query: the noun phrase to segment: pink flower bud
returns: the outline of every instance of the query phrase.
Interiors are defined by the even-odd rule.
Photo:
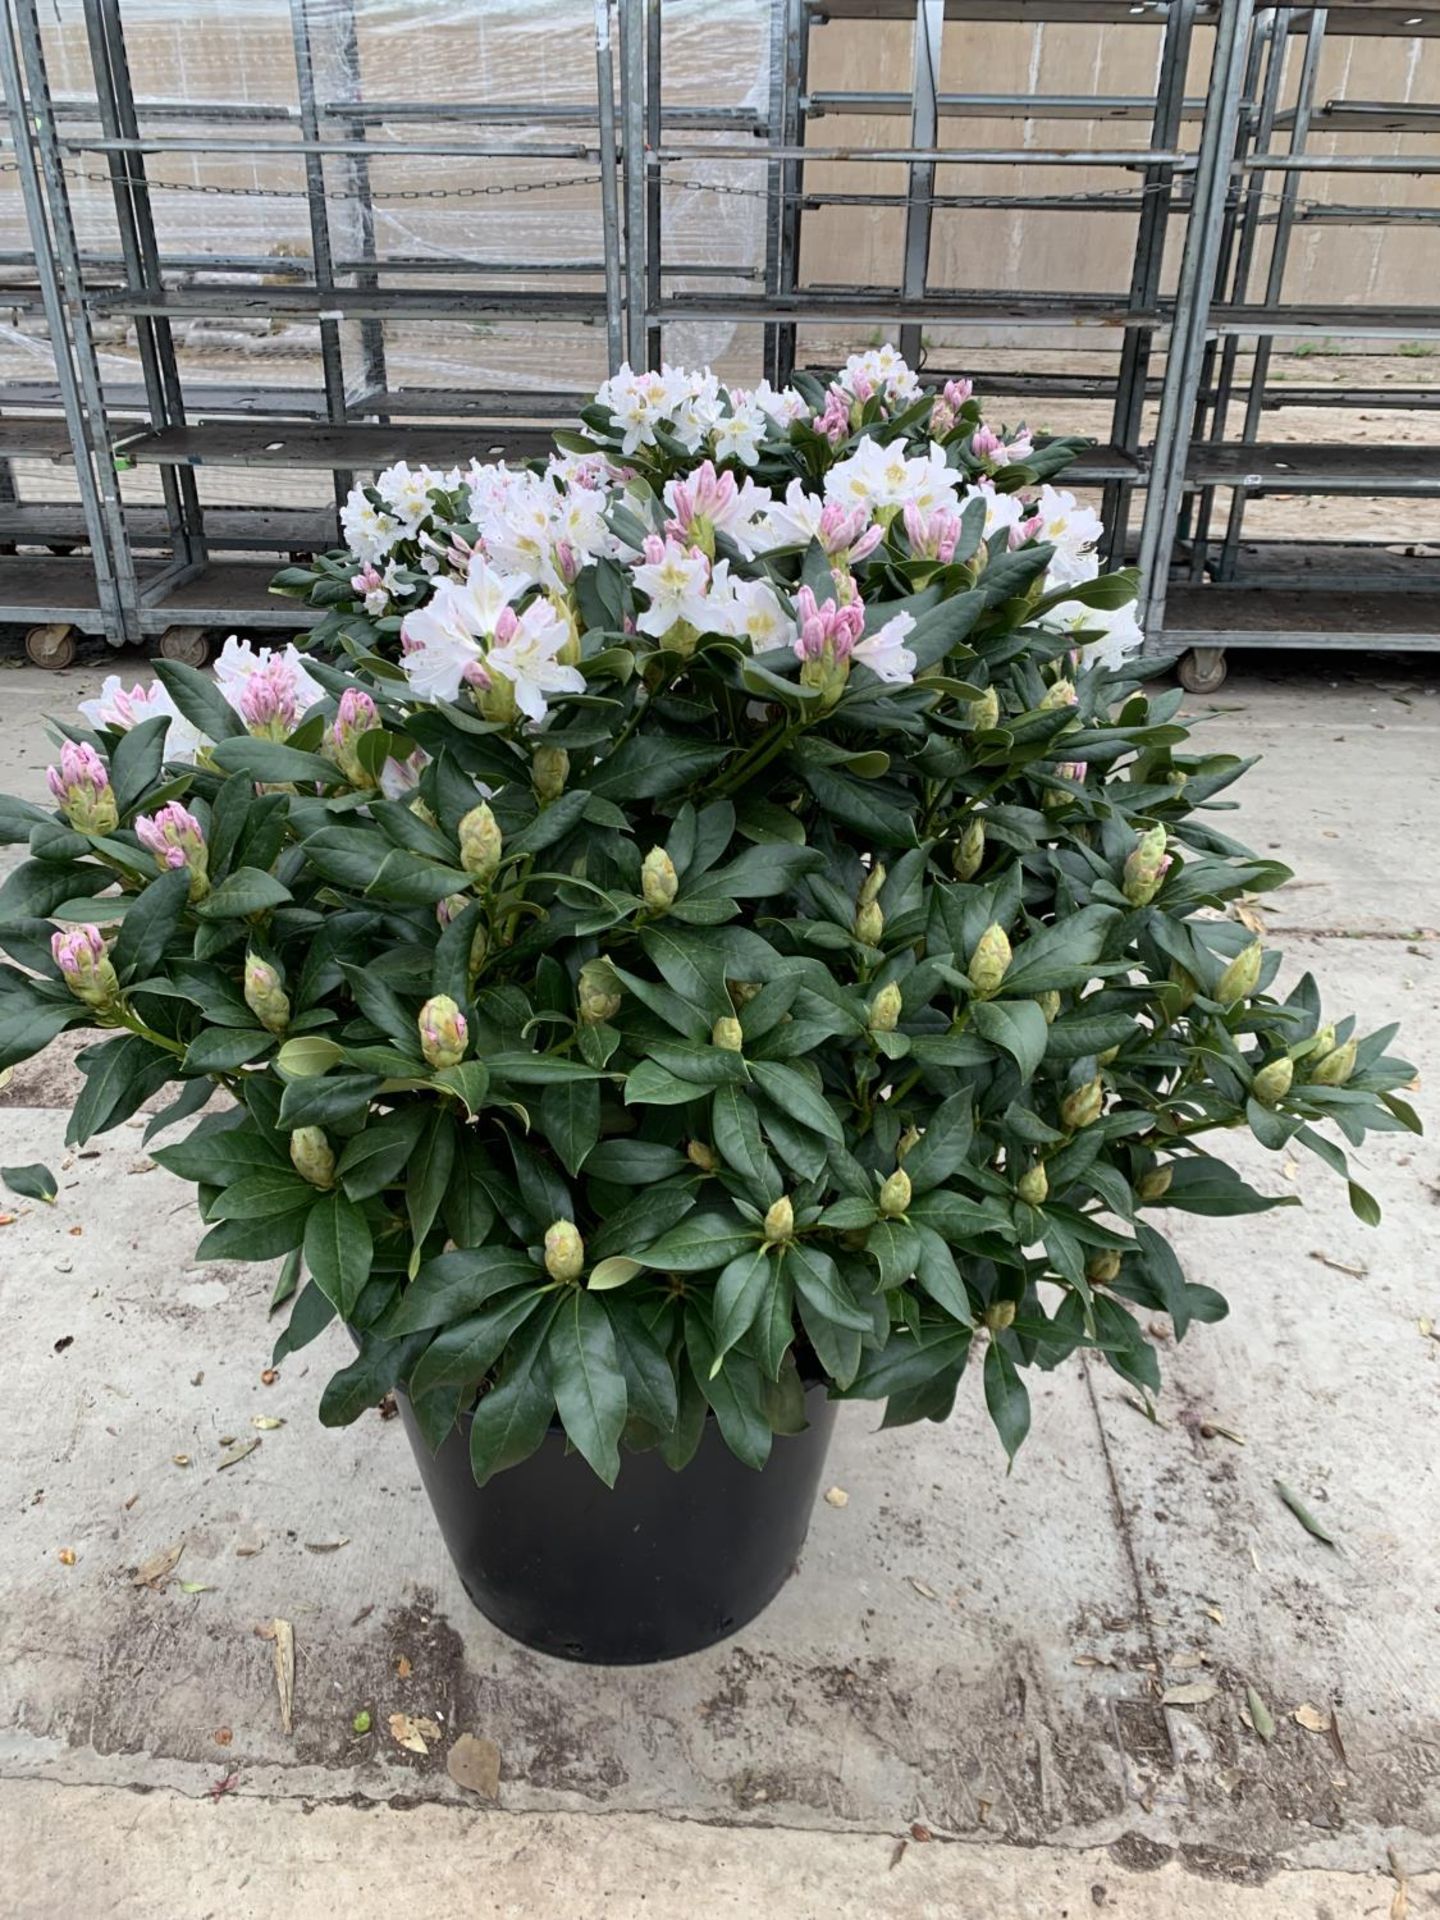
[[[352,786],[373,787],[376,781],[364,769],[358,755],[358,742],[362,735],[379,727],[381,723],[377,706],[370,694],[362,689],[348,688],[341,696],[335,721],[326,729],[325,748]]]
[[[84,1003],[99,1011],[114,1005],[119,993],[118,981],[107,953],[106,944],[97,926],[87,923],[63,932],[58,931],[52,935],[51,946],[52,955],[70,991]]]
[[[72,827],[81,832],[105,834],[113,831],[118,821],[118,810],[105,762],[90,745],[67,740],[62,744],[60,765],[48,767],[46,777],[50,793]]]
[[[135,828],[137,837],[156,859],[157,865],[162,871],[188,868],[190,872],[190,900],[199,900],[208,890],[208,856],[202,828],[198,820],[179,801],[172,801],[154,814],[137,818]]]

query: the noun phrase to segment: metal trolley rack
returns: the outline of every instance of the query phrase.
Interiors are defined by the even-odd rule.
[[[272,554],[313,550],[337,537],[333,509],[201,504],[199,468],[318,469],[336,489],[399,456],[444,465],[490,449],[527,454],[582,403],[579,391],[523,393],[395,383],[386,364],[392,329],[429,321],[521,321],[537,330],[579,323],[603,332],[606,362],[658,363],[685,322],[734,326],[741,360],[777,381],[837,343],[892,329],[927,380],[946,377],[929,329],[1075,338],[1110,350],[1114,371],[1040,373],[970,366],[984,392],[1104,402],[1109,428],[1072,477],[1103,492],[1111,560],[1139,558],[1151,649],[1176,655],[1192,689],[1218,686],[1229,645],[1437,645],[1440,573],[1381,549],[1247,536],[1246,503],[1276,493],[1440,495],[1440,453],[1411,446],[1266,442],[1263,423],[1279,406],[1437,404],[1434,390],[1280,385],[1270,365],[1275,341],[1300,336],[1419,340],[1440,336],[1440,310],[1287,303],[1282,296],[1294,230],[1315,222],[1376,223],[1393,209],[1309,204],[1300,193],[1307,174],[1440,173],[1440,153],[1321,152],[1318,132],[1435,132],[1440,106],[1321,98],[1325,36],[1440,36],[1440,0],[1312,6],[1251,0],[768,0],[768,85],[742,106],[678,104],[663,0],[574,0],[593,40],[595,88],[589,103],[395,101],[366,66],[352,11],[335,0],[289,0],[295,106],[205,100],[136,102],[118,0],[83,0],[94,100],[55,100],[47,76],[39,0],[0,0],[0,89],[9,105],[0,162],[17,166],[32,234],[33,297],[57,346],[54,380],[0,389],[0,546],[86,547],[84,558],[46,551],[1,559],[0,619],[30,626],[32,657],[64,665],[80,630],[202,658],[207,628],[293,624],[298,609],[265,596]],[[378,244],[376,167],[414,161],[539,162],[550,184],[595,186],[594,248],[583,260],[418,259]],[[1113,289],[953,289],[935,265],[936,239],[952,215],[1023,209],[1134,223],[1129,271]],[[307,211],[308,256],[283,262],[214,250],[183,257],[158,237],[148,167],[191,153],[262,156]],[[978,22],[1115,28],[1153,52],[1154,92],[947,92],[941,66],[947,37]],[[182,375],[175,328],[212,318],[304,319],[319,342],[309,387],[235,386]],[[900,271],[887,285],[816,276],[807,237],[836,208],[893,220]],[[759,260],[686,262],[669,197],[680,189],[750,199],[763,226]],[[831,33],[903,35],[910,32],[909,89],[812,86]],[[5,484],[5,457],[71,462],[78,502],[20,504]],[[110,251],[81,250],[69,179],[103,166],[116,221]],[[120,316],[134,331],[141,379],[102,382],[95,330]],[[986,145],[988,127],[1026,122],[1081,125],[1097,145]],[[856,163],[897,169],[899,188],[856,187]],[[158,502],[122,498],[123,469],[145,469]],[[1399,216],[1434,225],[1440,209],[1417,205]]]

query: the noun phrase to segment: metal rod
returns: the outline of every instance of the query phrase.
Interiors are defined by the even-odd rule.
[[[651,370],[659,370],[663,363],[662,329],[655,318],[660,308],[663,273],[663,182],[658,171],[645,170],[645,220],[644,239],[646,329],[646,364]],[[660,145],[662,137],[661,117],[663,37],[661,0],[644,0],[645,54],[645,130],[647,151]]]
[[[820,162],[892,163],[910,165],[922,162],[950,165],[1113,167],[1141,171],[1153,165],[1170,164],[1182,171],[1194,171],[1197,156],[1184,150],[1116,149],[1009,149],[944,147],[939,145],[878,148],[859,146],[829,147],[760,147],[717,144],[713,146],[668,146],[646,155],[646,164],[654,167],[719,159],[769,163],[773,157]]]
[[[783,299],[794,294],[799,287],[801,248],[801,196],[804,190],[804,158],[784,158],[785,150],[803,155],[805,121],[803,97],[808,78],[810,34],[805,0],[771,0],[785,13],[785,49],[783,82],[784,114],[776,133],[778,140],[775,157],[781,160],[782,192],[785,196],[780,213],[780,256],[776,298]],[[788,381],[796,360],[797,330],[793,323],[775,327],[777,369],[780,382]]]
[[[596,54],[598,119],[600,136],[601,202],[604,249],[603,267],[605,290],[608,373],[615,374],[625,355],[623,286],[621,277],[619,159],[615,115],[615,83],[611,25],[611,0],[594,0],[594,25]]]
[[[1169,567],[1186,456],[1186,435],[1199,387],[1203,340],[1225,212],[1225,158],[1233,152],[1240,110],[1240,89],[1254,0],[1233,0],[1218,17],[1191,216],[1181,260],[1175,305],[1176,317],[1168,352],[1139,552],[1142,587],[1142,627],[1158,639],[1163,627]]]
[[[317,292],[333,304],[335,281],[327,207],[325,165],[317,150],[305,152],[306,196],[314,282]],[[318,117],[313,58],[306,0],[290,0],[290,27],[302,125],[307,149],[318,148]],[[335,315],[322,312],[318,320],[323,383],[327,402],[327,415],[332,425],[344,424],[347,414],[342,338]],[[337,541],[339,537],[339,516],[353,484],[353,473],[338,468],[333,475]]]
[[[73,230],[68,230],[68,204],[58,208],[52,231],[29,121],[24,110],[24,89],[8,0],[0,0],[0,86],[15,108],[17,173],[52,347],[61,408],[74,450],[78,489],[106,639],[117,645],[131,637],[126,604],[133,605],[134,585],[119,496],[106,448],[103,467],[88,433],[86,384],[98,391],[98,370],[74,345],[66,310],[67,294],[83,322],[83,312],[72,291],[78,282]],[[33,29],[34,62],[27,58],[34,125],[52,124],[44,111],[47,93],[37,18],[21,24],[21,34]],[[117,561],[127,567],[122,590]],[[63,288],[57,260],[71,283]]]
[[[625,204],[626,347],[629,364],[637,370],[644,365],[646,349],[645,171],[642,159],[645,137],[644,108],[645,53],[642,0],[619,0],[622,126]]]
[[[945,10],[944,0],[916,0],[912,73],[911,144],[919,156],[933,149],[938,136],[938,97],[941,67]],[[918,157],[909,167],[903,249],[902,290],[907,298],[922,298],[926,291],[931,238],[931,208],[929,203],[935,187],[935,166],[933,160]],[[899,346],[902,354],[917,370],[923,361],[923,329],[913,322],[900,328]]]
[[[335,271],[354,273],[356,286],[373,289],[378,285],[376,253],[376,228],[369,158],[357,156],[344,162],[344,173],[349,186],[350,202],[356,209],[361,263],[336,262]],[[354,0],[346,0],[333,14],[341,75],[352,98],[341,102],[319,103],[321,116],[335,108],[363,110],[363,89],[360,48]],[[383,391],[388,384],[383,323],[375,316],[366,316],[359,322],[363,386],[368,391]],[[357,143],[366,144],[366,127],[372,123],[368,117],[359,117]]]
[[[1311,14],[1293,114],[1290,123],[1290,159],[1304,158],[1326,29],[1326,9],[1317,7]],[[1272,243],[1265,293],[1267,305],[1281,301],[1299,185],[1299,174],[1292,170],[1285,177]],[[1273,337],[1258,339],[1251,365],[1242,437],[1252,440],[1258,431],[1273,348]],[[1247,499],[1244,488],[1233,489],[1219,566],[1221,579],[1228,577],[1236,567]]]
[[[322,158],[359,157],[390,160],[416,157],[479,158],[507,157],[544,161],[560,159],[595,162],[599,152],[592,143],[545,144],[508,142],[504,143],[407,142],[384,154],[363,143],[312,140],[256,141],[221,135],[135,135],[129,136],[70,136],[60,143],[67,152],[201,153],[239,153],[248,157],[263,154],[290,158],[316,153]]]

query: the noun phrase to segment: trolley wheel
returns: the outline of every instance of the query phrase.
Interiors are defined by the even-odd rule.
[[[158,650],[160,657],[196,668],[203,668],[208,662],[210,650],[206,629],[194,626],[175,626],[165,630],[159,639]]]
[[[39,625],[27,631],[25,638],[25,652],[32,664],[50,671],[61,671],[72,665],[76,657],[77,643],[74,629],[66,623]]]
[[[1207,694],[1220,689],[1227,676],[1227,664],[1224,650],[1219,648],[1195,648],[1186,652],[1178,663],[1177,674],[1183,688],[1194,694]]]
[[[46,549],[49,553],[57,557],[71,557],[77,550],[77,542],[49,542]]]

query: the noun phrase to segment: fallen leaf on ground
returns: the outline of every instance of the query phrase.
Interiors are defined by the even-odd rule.
[[[1336,1543],[1332,1536],[1307,1508],[1296,1493],[1277,1477],[1274,1482],[1275,1489],[1286,1506],[1313,1537],[1334,1548]]]
[[[1078,1667],[1090,1668],[1097,1667],[1114,1668],[1116,1663],[1112,1658],[1091,1653],[1083,1653],[1074,1657],[1072,1664]]]
[[[401,1654],[396,1663],[396,1671],[399,1678],[406,1679],[410,1677],[413,1671],[412,1663],[408,1656]]]
[[[924,1582],[913,1576],[908,1576],[909,1582],[916,1591],[924,1597],[933,1601],[938,1601],[939,1597],[935,1590]]]
[[[263,1385],[270,1386],[274,1385],[280,1376],[276,1368],[265,1368],[259,1376]]]
[[[909,1830],[911,1839],[919,1843],[930,1842],[933,1837],[931,1830],[923,1824],[917,1822],[912,1824]]]
[[[70,1568],[75,1565],[77,1556],[73,1548],[65,1547],[59,1550],[58,1557],[60,1564]]]
[[[212,1737],[215,1743],[222,1746],[229,1746],[233,1740],[233,1731],[227,1727],[222,1727],[215,1730]]]
[[[241,1444],[219,1461],[216,1471],[221,1471],[233,1466],[247,1457],[261,1445],[259,1436]]]
[[[1201,1423],[1198,1430],[1202,1438],[1211,1439],[1219,1437],[1226,1439],[1237,1445],[1242,1446],[1246,1444],[1244,1437],[1236,1431],[1209,1421]]]
[[[184,1549],[184,1540],[162,1550],[136,1567],[132,1576],[133,1585],[150,1587],[157,1591],[163,1588],[180,1559]]]
[[[192,1464],[190,1455],[183,1453],[178,1453],[172,1456],[172,1464],[178,1467],[187,1468]]]
[[[230,1772],[218,1779],[208,1790],[210,1797],[217,1802],[226,1794],[235,1790],[240,1780],[240,1774],[236,1772]]]
[[[824,1500],[834,1508],[845,1508],[848,1504],[849,1496],[846,1490],[838,1486],[833,1486],[824,1493]]]
[[[307,1551],[318,1554],[333,1552],[349,1544],[349,1536],[329,1541],[307,1542],[303,1543]]]
[[[1407,1878],[1392,1848],[1386,1850],[1390,1871],[1395,1880],[1396,1884],[1389,1911],[1389,1920],[1407,1920],[1409,1906]]]
[[[889,1863],[889,1870],[893,1870],[900,1862],[907,1848],[908,1842],[902,1838],[896,1842]]]
[[[1204,1681],[1183,1684],[1166,1689],[1161,1698],[1161,1704],[1169,1706],[1183,1706],[1204,1704],[1218,1697],[1219,1689],[1215,1682]]]
[[[371,1730],[372,1722],[372,1716],[368,1710],[362,1709],[355,1714],[352,1719],[352,1729],[358,1735],[365,1735]]]
[[[388,1724],[392,1737],[402,1748],[423,1755],[429,1754],[429,1741],[438,1741],[441,1736],[441,1729],[433,1720],[416,1718],[402,1712],[389,1715]]]
[[[1251,1724],[1258,1737],[1267,1744],[1273,1737],[1275,1732],[1275,1721],[1266,1703],[1253,1686],[1246,1685],[1246,1698]]]
[[[458,1738],[448,1753],[446,1763],[449,1774],[459,1785],[492,1800],[497,1800],[501,1761],[500,1749],[492,1739],[465,1733]]]
[[[1308,1702],[1304,1702],[1295,1709],[1292,1716],[1303,1728],[1314,1733],[1325,1733],[1329,1731],[1331,1723],[1330,1713]]]
[[[262,1638],[273,1640],[273,1660],[276,1688],[282,1729],[288,1736],[293,1730],[293,1695],[295,1671],[295,1655],[293,1625],[286,1620],[277,1617],[272,1620],[268,1627],[258,1630]]]
[[[1187,1650],[1173,1656],[1168,1663],[1172,1669],[1179,1670],[1191,1669],[1203,1665],[1205,1656],[1199,1650]]]
[[[1207,1605],[1204,1609],[1207,1616],[1217,1625],[1223,1626],[1225,1622],[1225,1616],[1223,1611],[1219,1606]]]
[[[188,1594],[198,1594],[216,1589],[212,1586],[198,1581],[187,1581],[178,1583],[181,1592]]]
[[[284,1417],[257,1415],[252,1417],[251,1423],[253,1427],[262,1431],[272,1431],[283,1427],[286,1423]]]
[[[1364,1264],[1351,1265],[1333,1258],[1321,1250],[1311,1250],[1309,1258],[1331,1269],[1355,1278],[1366,1277],[1368,1269]]]

